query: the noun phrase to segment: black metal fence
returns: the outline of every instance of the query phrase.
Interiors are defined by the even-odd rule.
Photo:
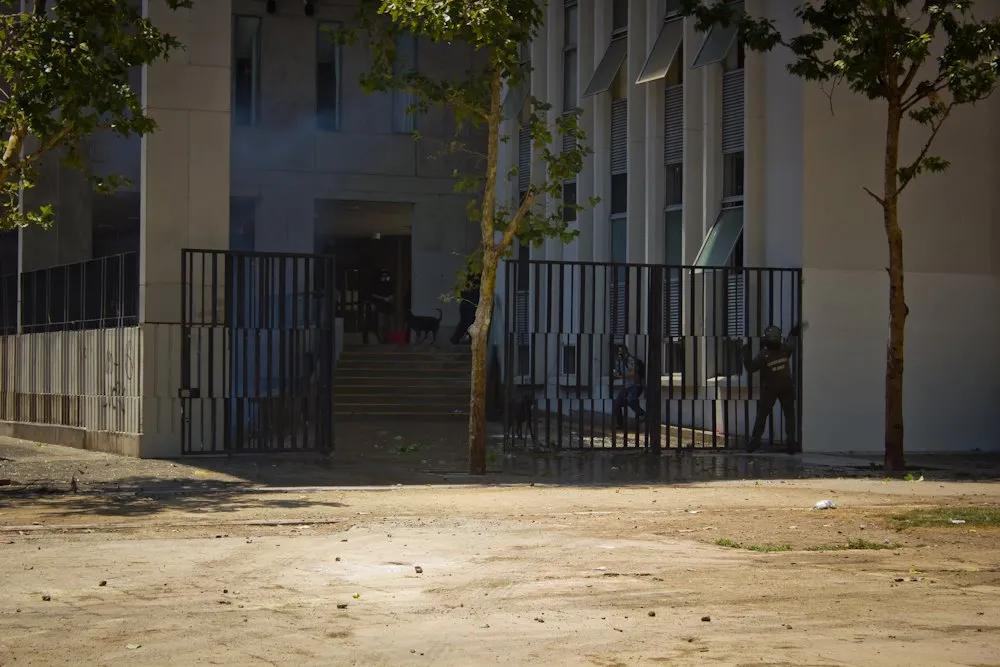
[[[30,333],[111,328],[137,325],[139,297],[139,262],[137,253],[125,253],[20,274],[14,273],[0,277],[0,334]],[[18,330],[18,295],[20,295],[20,330]]]
[[[138,329],[138,258],[134,252],[23,273],[0,276],[0,420],[77,427],[99,432],[133,434],[141,433],[141,347]]]
[[[182,452],[186,454],[232,453],[250,451],[324,450],[333,448],[333,399],[335,340],[334,260],[331,256],[191,249],[182,251],[182,264],[181,419]]]
[[[505,448],[581,449],[602,448],[730,448],[743,446],[749,439],[760,394],[759,377],[743,370],[743,346],[750,341],[756,353],[764,328],[774,323],[786,333],[801,319],[801,270],[790,269],[679,266],[553,261],[515,261],[506,263],[500,287],[504,302]],[[624,344],[645,369],[642,380],[629,392],[615,376],[618,346]],[[764,435],[765,448],[786,441],[786,423],[776,405]],[[801,380],[801,347],[794,348],[793,373]],[[801,381],[796,382],[795,416],[801,415]],[[799,443],[801,419],[793,419],[793,443]]]

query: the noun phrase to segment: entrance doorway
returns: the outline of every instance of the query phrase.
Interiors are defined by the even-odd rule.
[[[345,343],[388,343],[405,333],[405,317],[410,305],[412,278],[411,237],[410,233],[413,205],[409,203],[336,200],[318,200],[316,206],[316,253],[332,255],[336,258],[337,317],[343,319]],[[384,291],[392,298],[382,318],[376,314],[374,294]],[[388,289],[380,279],[382,273],[389,274]]]

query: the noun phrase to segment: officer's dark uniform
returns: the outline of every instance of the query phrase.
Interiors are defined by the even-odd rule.
[[[474,322],[480,298],[480,280],[478,276],[469,275],[467,279],[467,284],[465,290],[461,293],[459,307],[460,321],[450,339],[452,344],[459,344],[467,334],[469,329]]]
[[[795,404],[795,387],[790,363],[796,347],[801,326],[797,325],[790,332],[789,337],[783,341],[779,327],[770,326],[765,329],[763,347],[757,355],[753,357],[750,343],[744,347],[743,356],[745,367],[748,373],[760,371],[760,395],[758,400],[756,417],[747,451],[752,452],[759,448],[766,422],[772,411],[775,401],[779,403],[784,417],[786,434],[786,448],[789,453],[796,453]]]

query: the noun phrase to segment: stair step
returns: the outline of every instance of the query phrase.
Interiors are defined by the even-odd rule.
[[[390,370],[394,369],[417,368],[423,370],[435,370],[439,369],[452,371],[471,372],[472,363],[458,363],[438,360],[394,362],[381,360],[350,359],[341,361],[337,364],[338,368],[385,369]]]
[[[433,405],[460,406],[468,403],[469,397],[468,393],[455,395],[433,395],[427,394],[417,395],[374,393],[345,393],[337,392],[334,397],[336,406],[368,404],[392,404],[421,406],[426,405]]]
[[[390,404],[382,404],[378,405],[339,405],[335,407],[334,414],[379,415],[393,414],[402,415],[467,415],[467,408],[444,406],[414,406]]]
[[[343,421],[364,421],[369,420],[374,416],[381,420],[388,420],[424,421],[435,422],[449,420],[468,420],[468,414],[464,413],[437,412],[410,412],[402,411],[373,413],[353,412],[343,412],[335,411],[335,419]]]

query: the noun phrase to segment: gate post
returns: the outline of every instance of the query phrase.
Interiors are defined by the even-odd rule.
[[[648,320],[647,327],[648,335],[646,369],[647,401],[646,425],[649,448],[653,454],[658,455],[662,452],[662,403],[661,398],[662,388],[661,379],[663,366],[662,355],[664,326],[663,307],[664,283],[665,269],[659,265],[653,265],[648,268],[647,278],[648,282],[647,289],[648,301],[647,308]]]

